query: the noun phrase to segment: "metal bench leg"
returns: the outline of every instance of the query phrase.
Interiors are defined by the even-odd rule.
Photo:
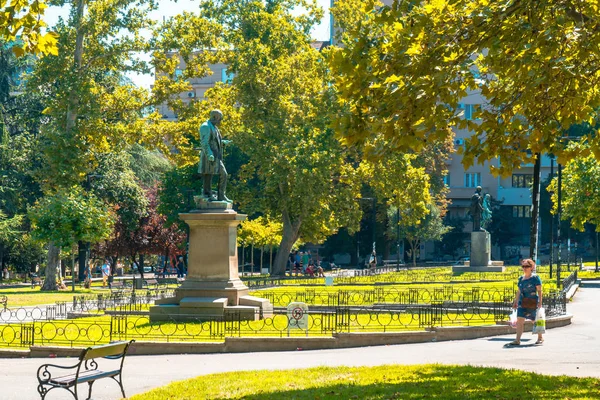
[[[91,399],[92,389],[93,383],[96,381],[91,381],[89,382],[88,383],[89,387],[87,400],[90,400]]]
[[[123,396],[123,398],[127,398],[126,397],[124,389],[122,382],[122,375],[120,374],[119,373],[118,377],[112,377],[119,385],[120,388]]]

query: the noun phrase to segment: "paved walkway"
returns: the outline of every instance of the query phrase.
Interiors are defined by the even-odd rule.
[[[568,307],[568,311],[574,315],[573,322],[570,326],[548,330],[544,346],[533,346],[533,336],[529,333],[524,334],[522,347],[504,349],[503,345],[513,339],[515,335],[484,338],[472,340],[370,347],[347,349],[287,352],[231,354],[147,356],[131,356],[126,359],[124,375],[126,393],[130,395],[144,392],[174,381],[217,372],[268,369],[273,370],[319,366],[370,366],[395,363],[404,364],[438,363],[445,364],[464,364],[521,369],[545,374],[600,377],[600,339],[600,321],[597,317],[596,307],[600,304],[600,283],[585,283]],[[66,365],[71,363],[64,359],[53,360],[31,359],[1,359],[0,364],[0,398],[4,400],[21,400],[38,399],[36,373],[38,366],[45,362],[54,362]],[[115,382],[104,380],[94,384],[94,399],[114,400],[119,398],[119,391]],[[47,399],[66,399],[64,390],[56,390]]]

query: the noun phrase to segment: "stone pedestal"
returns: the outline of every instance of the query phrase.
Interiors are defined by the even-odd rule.
[[[491,241],[490,234],[486,231],[483,230],[471,232],[471,243],[470,266],[488,266],[490,262],[491,258]]]
[[[208,207],[179,215],[187,223],[190,229],[188,263],[188,274],[184,283],[177,289],[174,297],[157,300],[154,306],[150,308],[150,321],[167,320],[190,320],[216,318],[229,314],[239,314],[242,319],[253,320],[272,315],[273,307],[269,301],[248,295],[248,288],[239,278],[238,271],[237,240],[237,225],[247,217],[233,211],[230,204],[223,202],[210,202]]]
[[[468,272],[504,272],[503,261],[491,261],[491,238],[489,232],[483,230],[471,232],[471,246],[470,261],[462,266],[453,266],[453,273]]]

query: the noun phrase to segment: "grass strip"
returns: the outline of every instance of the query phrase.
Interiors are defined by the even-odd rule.
[[[372,367],[323,367],[282,371],[268,371],[236,372],[215,374],[172,383],[163,387],[130,397],[131,400],[164,400],[169,399],[186,400],[205,399],[288,400],[317,399],[475,399],[597,399],[600,380],[593,378],[580,378],[565,376],[548,376],[517,370],[432,364],[411,366],[391,365]]]

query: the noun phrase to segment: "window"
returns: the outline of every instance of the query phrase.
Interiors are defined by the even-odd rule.
[[[443,176],[443,182],[445,186],[449,187],[450,185],[450,174],[448,173],[447,175]]]
[[[480,186],[481,182],[481,180],[480,173],[465,173],[465,187],[475,187]]]
[[[513,174],[512,179],[512,187],[515,188],[530,188],[532,184],[533,180],[533,175],[531,174]]]
[[[179,68],[178,67],[175,71],[175,78],[177,79],[181,78],[183,74],[183,70]]]
[[[514,218],[531,218],[531,206],[513,206],[512,209]]]
[[[476,113],[481,111],[481,105],[479,104],[467,104],[459,103],[458,105],[458,109],[463,112],[463,116],[466,120],[479,119],[477,118],[473,118]]]

